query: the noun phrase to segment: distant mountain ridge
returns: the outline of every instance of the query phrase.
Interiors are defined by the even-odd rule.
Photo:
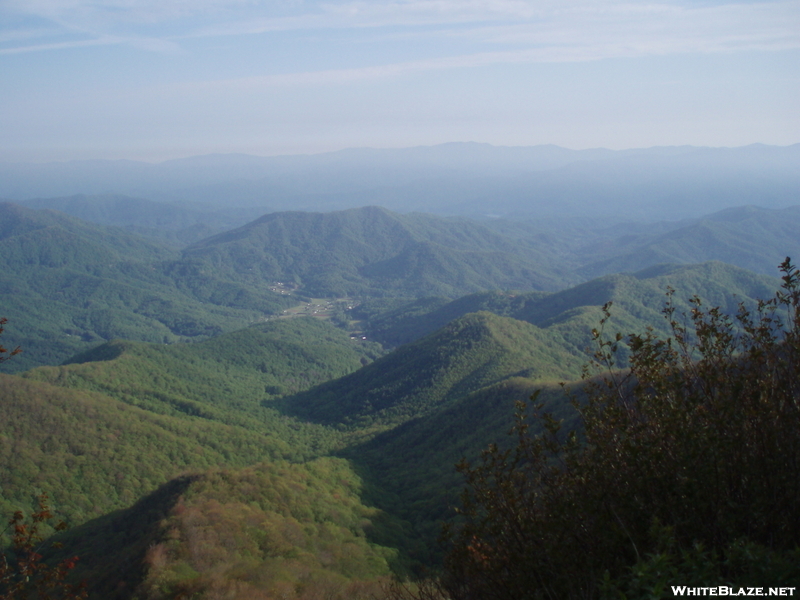
[[[610,325],[621,331],[641,329],[646,322],[656,327],[663,324],[660,312],[666,298],[664,294],[669,287],[680,290],[680,295],[673,300],[679,310],[689,310],[687,299],[694,295],[722,308],[730,314],[736,313],[739,301],[753,307],[756,298],[767,297],[777,289],[778,280],[727,264],[713,261],[694,265],[656,265],[635,273],[606,275],[555,293],[530,292],[516,293],[493,291],[468,295],[449,302],[444,299],[424,299],[410,302],[375,316],[365,316],[363,327],[370,337],[389,346],[397,346],[413,342],[472,312],[483,311],[533,324],[560,333],[557,343],[580,355],[585,348],[586,332],[600,320],[599,307],[608,302],[614,303]]]
[[[546,254],[529,248],[522,249],[479,223],[463,220],[449,220],[421,214],[400,215],[375,206],[329,213],[311,213],[291,212],[269,214],[243,227],[211,237],[185,249],[182,257],[215,272],[235,273],[242,281],[286,281],[302,285],[304,292],[323,296],[340,295],[389,295],[408,296],[441,295],[455,297],[471,291],[490,288],[558,289],[561,277],[550,267]]]
[[[183,204],[156,201],[116,194],[87,195],[79,194],[74,196],[55,198],[38,198],[19,203],[27,208],[57,210],[86,221],[108,226],[120,227],[130,232],[167,241],[175,245],[184,246],[225,230],[240,226],[261,215],[262,211],[256,208],[244,208],[223,210],[203,205]]]
[[[242,155],[215,155],[192,157],[155,164],[130,161],[80,161],[38,164],[0,163],[0,196],[20,201],[40,197],[114,193],[160,200],[203,202],[219,207],[258,206],[267,211],[295,210],[330,211],[374,204],[398,211],[420,211],[452,215],[531,215],[564,216],[577,211],[591,215],[650,219],[691,217],[741,204],[757,204],[778,209],[796,203],[800,186],[800,144],[784,147],[754,145],[738,148],[663,147],[614,151],[605,149],[570,150],[554,146],[502,147],[471,143],[455,143],[429,147],[397,149],[353,149],[317,155],[265,157]]]
[[[609,247],[599,248],[592,243],[577,251],[585,258],[594,257],[593,261],[577,270],[582,277],[590,278],[609,273],[638,271],[655,264],[684,264],[714,260],[721,261],[763,274],[774,274],[777,265],[787,256],[800,256],[800,206],[790,206],[779,210],[753,206],[738,206],[695,219],[662,234],[621,237]]]
[[[533,222],[446,218],[425,214],[400,214],[374,206],[327,213],[271,212],[242,226],[203,239],[179,251],[157,235],[146,238],[128,230],[90,223],[54,210],[35,210],[10,203],[0,203],[0,283],[5,291],[1,313],[20,325],[9,333],[9,341],[32,348],[12,364],[18,369],[60,361],[97,343],[117,337],[147,341],[172,341],[210,337],[277,313],[299,303],[303,297],[408,298],[441,297],[443,302],[493,289],[526,294],[533,290],[556,292],[592,278],[615,272],[641,272],[658,264],[716,260],[772,276],[785,256],[800,256],[800,208],[770,209],[745,206],[678,223],[590,228],[585,225],[542,230]],[[110,221],[124,220],[125,211],[152,206],[147,201],[127,208],[125,198],[65,198],[63,207],[105,216]],[[421,321],[402,332],[385,320],[371,324],[389,346],[413,340],[417,329],[428,331]],[[181,224],[194,217],[175,209],[165,222]],[[295,295],[281,294],[272,289],[277,281],[286,284]],[[470,310],[490,309],[497,298],[481,309],[481,300]],[[509,303],[503,314],[516,316]]]

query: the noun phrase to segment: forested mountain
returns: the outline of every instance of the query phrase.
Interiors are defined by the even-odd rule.
[[[55,198],[37,198],[18,203],[28,208],[56,210],[89,222],[122,228],[133,233],[162,240],[179,247],[201,240],[214,234],[240,226],[262,215],[265,211],[260,208],[231,208],[221,209],[197,203],[160,202],[127,196],[110,194],[94,195],[79,194],[74,196]]]
[[[557,289],[561,282],[545,251],[518,247],[488,229],[470,221],[450,220],[417,214],[401,215],[374,206],[332,213],[306,213],[294,212],[269,214],[241,228],[218,235],[188,247],[183,253],[184,261],[190,261],[213,273],[234,273],[242,282],[282,281],[300,285],[307,294],[326,296],[347,295],[407,296],[444,295],[452,297],[487,288]]]
[[[531,222],[470,221],[368,207],[330,213],[274,212],[182,247],[173,244],[208,215],[110,196],[64,199],[59,207],[104,222],[92,224],[61,212],[0,204],[0,316],[9,318],[1,341],[6,348],[23,345],[23,352],[1,366],[19,375],[0,375],[0,512],[28,509],[36,492],[49,491],[56,512],[73,523],[63,551],[80,555],[95,598],[255,597],[334,598],[381,597],[381,583],[393,572],[407,576],[440,560],[435,540],[442,522],[450,521],[463,479],[452,467],[463,456],[473,459],[491,442],[505,442],[516,403],[541,388],[540,400],[568,425],[576,418],[558,382],[576,380],[592,351],[592,330],[599,326],[603,304],[612,303],[605,333],[663,330],[662,308],[669,288],[678,311],[689,310],[692,295],[728,314],[772,295],[780,281],[758,272],[775,254],[794,250],[797,210],[736,209],[693,221],[621,228],[570,226],[544,234]],[[699,264],[657,264],[653,261],[690,262],[693,256],[725,259]],[[629,272],[604,274],[616,266]]]
[[[344,288],[370,294],[396,295],[441,294],[451,296],[491,287],[557,289],[608,273],[633,272],[658,264],[686,264],[717,260],[769,275],[786,254],[794,255],[799,248],[795,232],[800,222],[797,206],[775,209],[753,206],[738,206],[697,218],[665,221],[633,221],[607,215],[594,218],[550,218],[521,216],[513,220],[496,218],[473,221],[438,219],[431,215],[383,213],[384,225],[366,209],[320,214],[270,213],[269,207],[215,208],[195,203],[162,202],[112,195],[82,196],[29,200],[24,206],[55,209],[96,224],[118,227],[177,248],[195,245],[185,253],[189,264],[198,256],[213,258],[225,277],[245,275],[309,280],[315,292],[339,294]],[[335,265],[337,273],[321,281],[313,281],[325,265]],[[245,265],[263,260],[255,275]],[[282,248],[282,240],[291,240],[292,249]],[[232,239],[234,229],[241,228],[236,241]],[[303,247],[314,260],[304,257]],[[291,264],[280,263],[291,256]]]
[[[165,254],[164,246],[123,232],[104,229],[54,211],[40,211],[27,209],[11,203],[1,203],[2,217],[0,221],[0,240],[5,244],[2,256],[4,268],[17,268],[22,265],[34,266],[67,267],[90,271],[103,265],[129,261],[144,261],[171,258],[170,254]]]
[[[93,593],[105,600],[135,597],[164,599],[190,595],[195,597],[268,598],[370,600],[381,596],[399,557],[396,549],[369,542],[374,531],[386,527],[387,516],[361,501],[362,483],[345,459],[321,458],[301,464],[274,460],[239,469],[212,469],[204,473],[176,478],[124,511],[119,511],[76,528],[59,538],[65,546],[82,557],[75,574],[93,582]]]
[[[105,344],[75,358],[71,364],[33,369],[21,377],[2,376],[3,415],[0,425],[4,469],[0,473],[3,509],[28,500],[32,487],[51,491],[63,515],[76,522],[125,506],[149,490],[188,469],[201,469],[216,465],[242,466],[265,458],[302,460],[343,446],[341,434],[318,425],[296,421],[261,405],[265,399],[301,390],[361,368],[363,358],[375,358],[375,349],[372,344],[352,341],[343,330],[313,319],[295,319],[258,325],[195,344],[160,345],[121,341]]]
[[[366,303],[353,311],[355,315],[363,319],[362,326],[370,338],[392,347],[412,342],[471,312],[486,311],[524,321],[560,332],[560,343],[575,352],[582,352],[588,328],[594,327],[599,317],[596,309],[609,301],[615,305],[610,325],[624,331],[636,331],[647,325],[661,327],[659,315],[665,299],[664,294],[668,287],[682,292],[674,301],[678,309],[689,310],[687,300],[694,295],[704,298],[706,302],[721,306],[730,313],[735,313],[739,301],[751,308],[758,299],[770,294],[776,287],[776,279],[719,262],[709,262],[698,265],[659,265],[631,274],[608,275],[552,294],[539,292],[515,293],[494,291],[468,295],[452,301],[441,298],[431,298],[409,301],[381,311],[380,302]]]
[[[120,338],[164,343],[187,339],[202,339],[244,326],[297,303],[264,287],[260,289],[249,288],[222,278],[215,278],[179,261],[179,256],[173,249],[122,230],[89,224],[58,212],[33,210],[6,203],[0,205],[0,287],[3,291],[3,315],[17,324],[8,334],[9,343],[24,345],[27,350],[12,364],[17,371],[41,364],[56,364],[103,341]]]
[[[580,275],[589,278],[608,273],[629,272],[662,263],[684,264],[712,260],[722,261],[763,274],[773,275],[775,267],[786,255],[800,256],[800,237],[796,234],[800,227],[800,207],[796,206],[773,210],[752,206],[742,206],[728,209],[683,223],[670,232],[619,236],[604,244],[590,244],[579,250],[579,254],[593,261],[579,268]]]
[[[513,376],[522,376],[533,380],[550,381],[575,378],[580,374],[581,358],[565,350],[559,339],[532,325],[484,312],[469,314],[454,320],[429,336],[404,346],[353,374],[320,386],[300,395],[286,398],[282,402],[288,412],[311,421],[366,430],[396,425],[439,409],[476,390]]]

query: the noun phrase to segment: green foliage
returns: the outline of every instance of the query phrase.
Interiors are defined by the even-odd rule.
[[[654,526],[651,534],[655,541],[653,551],[640,558],[625,572],[613,579],[606,573],[599,586],[599,596],[604,600],[623,600],[639,598],[657,599],[675,597],[671,589],[673,585],[691,586],[724,585],[735,588],[762,587],[765,583],[771,587],[789,586],[800,581],[800,549],[777,551],[747,539],[736,540],[719,549],[710,549],[699,542],[690,547],[679,547],[670,528]]]
[[[196,417],[160,415],[134,407],[98,393],[63,388],[10,376],[0,376],[0,395],[3,399],[3,417],[0,428],[0,511],[10,513],[27,504],[32,491],[49,490],[61,514],[72,523],[81,523],[115,509],[127,506],[159,485],[187,470],[203,469],[218,465],[244,465],[262,458],[291,456],[293,452],[285,442],[256,431]]]
[[[358,496],[361,483],[344,460],[338,459],[321,459],[302,465],[265,463],[244,469],[212,471],[194,481],[171,508],[169,515],[160,525],[161,539],[146,551],[147,574],[134,596],[143,600],[179,597],[214,598],[222,594],[233,599],[269,598],[308,599],[324,597],[333,599],[372,598],[380,591],[380,582],[387,579],[394,552],[367,542],[367,534],[378,511],[363,505]]]
[[[196,412],[224,421],[223,411],[230,409],[256,416],[262,421],[275,412],[262,408],[262,402],[280,396],[301,391],[323,382],[343,376],[360,368],[364,357],[374,358],[380,352],[376,345],[350,339],[346,333],[325,322],[309,318],[270,321],[195,344],[155,345],[127,342],[112,342],[75,357],[68,364],[60,367],[41,367],[23,376],[76,388],[96,390],[156,412],[186,412],[180,407],[196,406]]]
[[[733,319],[718,308],[704,309],[699,299],[692,298],[690,315],[681,316],[670,301],[664,311],[672,336],[663,340],[652,330],[629,337],[631,370],[592,380],[584,388],[589,400],[576,406],[582,416],[584,444],[575,433],[565,436],[557,419],[540,413],[544,434],[531,438],[522,411],[515,432],[519,440],[515,449],[490,448],[477,466],[461,465],[469,485],[463,497],[464,523],[456,529],[443,580],[452,598],[597,598],[604,577],[604,590],[625,594],[642,584],[659,597],[658,587],[673,568],[698,580],[719,573],[725,581],[739,581],[792,564],[800,535],[797,499],[800,492],[800,414],[796,373],[800,370],[800,273],[787,260],[783,265],[783,289],[752,312],[743,305]],[[601,328],[595,331],[600,365],[610,368],[622,336],[604,341]],[[797,583],[798,571],[789,568],[778,584]],[[669,552],[664,554],[664,527],[668,527]]]
[[[555,384],[544,386],[539,382],[518,377],[512,377],[459,398],[456,402],[421,419],[415,419],[380,434],[372,440],[345,450],[342,454],[353,462],[367,483],[364,497],[368,502],[401,519],[400,528],[376,530],[376,541],[402,549],[405,560],[404,572],[418,574],[443,561],[442,545],[435,543],[443,524],[452,521],[463,485],[463,477],[452,467],[464,458],[478,460],[487,440],[501,438],[514,424],[514,409],[508,400],[528,398],[537,388],[541,390],[539,398],[547,408],[574,427],[578,415],[569,403],[565,402],[561,388]]]
[[[380,430],[430,413],[476,390],[514,376],[521,376],[543,381],[574,377],[579,373],[580,360],[563,351],[548,333],[530,324],[482,312],[456,319],[440,330],[416,342],[403,346],[386,356],[345,377],[317,387],[305,393],[283,399],[281,403],[292,414],[321,423],[337,424],[350,429]]]
[[[35,211],[9,204],[0,204],[0,286],[3,290],[3,311],[16,324],[11,340],[27,349],[11,366],[11,370],[20,371],[43,364],[56,364],[103,341],[119,338],[160,343],[206,338],[243,327],[294,304],[294,300],[271,292],[265,288],[254,289],[209,276],[191,265],[176,262],[178,257],[174,250],[116,229],[90,225],[52,211]]]
[[[469,295],[450,302],[441,299],[427,298],[381,309],[374,300],[354,310],[354,317],[363,320],[362,327],[370,338],[392,346],[414,341],[471,312],[484,311],[529,322],[558,333],[561,345],[578,356],[586,356],[584,352],[590,342],[590,331],[601,316],[600,307],[612,300],[615,306],[610,325],[622,330],[642,330],[647,326],[654,326],[665,334],[669,332],[659,312],[663,299],[663,290],[669,287],[680,289],[688,296],[696,295],[732,314],[736,312],[739,302],[745,302],[749,308],[755,308],[758,298],[770,295],[779,286],[776,280],[721,263],[707,263],[687,266],[661,265],[633,274],[618,274],[605,276],[555,293],[535,292],[520,293],[498,292],[485,292]],[[676,299],[679,309],[689,309],[689,304]]]
[[[348,334],[314,318],[271,321],[201,343],[165,346],[126,342],[109,343],[75,359],[82,361],[58,367],[40,367],[20,377],[0,376],[0,396],[4,400],[0,433],[0,509],[10,510],[27,499],[32,489],[46,489],[58,500],[61,513],[77,524],[127,505],[185,470],[200,470],[219,465],[243,466],[264,459],[304,460],[343,446],[346,442],[342,434],[322,425],[301,422],[260,404],[276,394],[300,390],[360,368],[362,358],[375,348],[349,339]]]
[[[398,215],[376,206],[324,214],[291,212],[269,214],[239,229],[212,237],[184,250],[184,261],[196,262],[209,272],[249,284],[278,281],[300,284],[306,294],[324,297],[359,296],[456,296],[489,288],[553,289],[559,285],[559,279],[534,255],[522,253],[519,247],[501,236],[474,222],[448,220],[420,214]]]

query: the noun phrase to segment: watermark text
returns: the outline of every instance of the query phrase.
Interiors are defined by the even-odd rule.
[[[742,587],[724,586],[702,587],[676,586],[671,586],[673,595],[678,596],[794,596],[795,587]]]

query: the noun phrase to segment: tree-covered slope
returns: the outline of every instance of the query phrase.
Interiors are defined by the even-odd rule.
[[[413,419],[380,434],[367,442],[347,448],[342,455],[350,459],[369,486],[365,497],[368,502],[397,517],[404,527],[383,531],[384,543],[402,548],[412,560],[426,564],[437,563],[440,557],[441,547],[433,541],[439,537],[442,525],[453,520],[465,479],[454,467],[463,459],[476,460],[489,443],[497,443],[504,447],[511,446],[514,441],[508,434],[513,425],[517,402],[526,402],[535,391],[540,391],[536,401],[544,403],[545,409],[566,422],[567,429],[577,418],[570,404],[568,396],[559,385],[518,377],[512,377],[463,396],[455,402],[419,419]]]
[[[208,599],[222,597],[240,600],[259,598],[366,600],[381,597],[381,583],[387,581],[397,551],[369,542],[370,532],[386,518],[379,511],[364,504],[360,498],[362,483],[344,459],[321,458],[302,465],[272,460],[241,469],[214,469],[173,480],[125,510],[94,520],[59,537],[64,546],[61,554],[81,556],[75,577],[88,579],[91,600],[122,600],[133,596],[142,600],[158,600],[185,596]]]
[[[0,422],[0,509],[5,514],[30,506],[32,496],[41,491],[48,492],[59,514],[74,524],[132,504],[135,500],[188,469],[202,469],[217,465],[245,465],[259,459],[288,456],[292,451],[285,442],[257,431],[200,418],[178,417],[147,411],[99,393],[66,388],[3,374],[0,378],[0,393],[3,404],[3,417]]]
[[[269,214],[243,227],[205,240],[184,250],[184,260],[198,263],[213,273],[236,273],[240,281],[251,283],[282,281],[298,284],[308,294],[326,296],[359,295],[404,296],[442,295],[452,297],[484,289],[501,288],[552,289],[559,287],[560,277],[542,256],[529,248],[525,251],[477,223],[460,220],[456,221],[419,214],[399,215],[376,206],[325,214],[292,212]]]
[[[231,208],[221,209],[195,203],[162,202],[116,194],[100,194],[96,195],[78,194],[73,196],[52,198],[37,198],[17,203],[29,208],[57,210],[85,221],[102,225],[119,227],[136,234],[165,241],[173,245],[181,247],[226,230],[241,226],[264,213],[267,209],[249,208]]]
[[[662,326],[660,315],[668,288],[681,291],[675,300],[679,308],[688,308],[687,300],[695,294],[707,303],[721,306],[728,313],[734,313],[740,301],[753,306],[756,299],[772,293],[778,286],[779,280],[719,262],[710,262],[697,265],[657,265],[633,274],[616,274],[604,276],[551,294],[541,292],[515,293],[494,291],[469,295],[447,303],[446,299],[428,298],[410,301],[381,310],[377,303],[367,302],[353,311],[353,316],[362,319],[362,327],[370,338],[390,346],[411,342],[442,327],[452,320],[474,311],[483,310],[559,331],[573,352],[581,352],[589,342],[588,334],[600,319],[599,308],[609,301],[615,305],[609,326],[623,330],[638,331],[647,325]]]
[[[115,263],[133,261],[163,260],[173,258],[174,254],[161,244],[122,231],[99,227],[55,211],[29,209],[10,203],[0,203],[0,241],[2,245],[0,256],[4,269],[14,268],[19,265],[57,267],[69,267],[90,272]]]
[[[297,395],[282,399],[277,403],[291,414],[314,421],[342,426],[348,429],[384,429],[414,418],[419,418],[476,390],[513,376],[522,376],[541,381],[550,381],[574,377],[580,372],[581,358],[567,352],[555,337],[533,325],[484,312],[465,315],[424,338],[403,346],[352,374]]]
[[[394,542],[404,547],[417,559],[430,560],[431,544],[414,545],[407,540],[409,535],[428,540],[434,539],[442,521],[453,517],[446,507],[455,505],[463,480],[452,467],[464,457],[474,461],[489,442],[514,442],[505,435],[512,426],[515,401],[525,401],[535,390],[542,390],[537,399],[570,429],[577,416],[569,404],[569,395],[558,386],[532,378],[524,372],[460,395],[449,403],[436,406],[422,418],[411,419],[378,435],[361,445],[349,448],[344,452],[359,468],[364,477],[373,484],[371,500],[378,506],[412,523],[414,529],[395,535]],[[694,295],[703,298],[706,306],[720,305],[724,311],[735,311],[740,300],[751,307],[758,298],[770,297],[777,288],[780,281],[720,263],[707,263],[702,265],[657,267],[632,275],[607,276],[552,295],[476,294],[445,305],[433,301],[431,311],[420,316],[410,309],[409,327],[430,325],[475,305],[535,322],[555,347],[579,364],[588,363],[593,348],[592,333],[603,316],[601,306],[612,301],[611,318],[605,325],[606,335],[613,338],[616,332],[644,332],[648,326],[661,330],[666,322],[661,313],[669,286],[677,290],[672,300],[678,311],[690,309],[689,298]],[[387,318],[397,332],[403,331],[403,320]],[[618,360],[624,365],[626,356],[623,342]],[[389,313],[389,317],[403,315],[402,308]],[[504,318],[520,327],[527,323]],[[421,301],[408,305],[420,309]]]
[[[290,393],[294,393],[352,372],[379,355],[379,348],[372,344],[350,339],[345,332],[327,323],[310,318],[272,321],[220,336],[200,343],[165,345],[120,341],[105,344],[73,358],[69,364],[38,368],[22,374],[24,378],[77,390],[95,391],[155,413],[182,418],[195,418],[242,427],[289,443],[294,457],[306,457],[339,444],[338,436],[317,425],[297,423],[262,405],[268,400]]]
[[[0,204],[0,288],[2,292],[0,312],[14,324],[7,332],[8,343],[25,347],[25,351],[9,367],[19,371],[42,364],[56,364],[102,341],[118,338],[164,343],[188,339],[202,339],[241,327],[294,304],[291,299],[264,289],[250,289],[224,279],[211,277],[187,265],[176,264],[177,254],[165,246],[118,229],[92,225],[53,211],[37,211],[10,204]]]
[[[75,522],[132,504],[134,500],[187,469],[202,469],[216,465],[242,466],[268,458],[303,460],[340,448],[346,443],[341,434],[322,425],[302,422],[261,405],[264,400],[352,372],[376,355],[371,345],[349,339],[347,334],[327,323],[311,319],[294,319],[266,323],[197,344],[156,345],[132,342],[110,342],[74,359],[79,362],[56,367],[41,367],[18,376],[3,376],[0,391],[4,416],[0,421],[0,509],[7,512],[20,503],[26,506],[35,490],[48,490],[62,513]]]
[[[633,272],[660,263],[685,264],[715,260],[724,262],[762,274],[773,275],[777,265],[787,256],[800,256],[800,237],[796,234],[800,227],[800,207],[796,206],[780,209],[770,209],[753,206],[744,206],[728,209],[694,220],[665,233],[624,236],[622,231],[614,243],[601,245],[591,244],[576,251],[584,264],[578,271],[583,277],[594,277],[608,273]]]

